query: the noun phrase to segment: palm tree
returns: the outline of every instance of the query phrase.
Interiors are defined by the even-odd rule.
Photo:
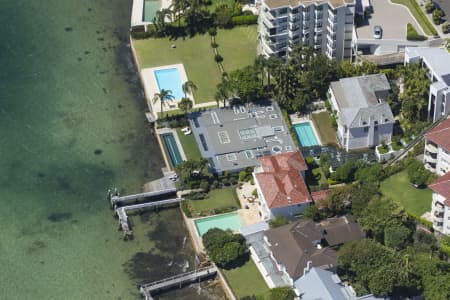
[[[264,86],[264,75],[265,69],[267,66],[267,60],[263,55],[259,55],[255,60],[254,65],[255,69],[259,72],[260,72],[261,82],[261,86]]]
[[[186,10],[189,6],[189,4],[188,0],[174,0],[172,5],[175,12],[176,11],[177,13],[177,15],[178,27],[182,26],[181,25],[181,19],[182,15]]]
[[[187,98],[187,93],[192,94],[194,90],[195,91],[197,90],[197,86],[192,81],[188,80],[182,85],[182,89],[185,95],[185,98]]]
[[[184,98],[180,99],[182,100],[178,103],[178,108],[185,114],[193,108],[193,104],[192,100],[186,97]]]
[[[172,91],[170,90],[161,89],[159,93],[156,93],[154,94],[153,103],[155,103],[159,100],[160,101],[161,109],[161,117],[163,113],[163,104],[165,100],[170,100],[174,99],[174,96],[172,95]]]
[[[231,92],[231,87],[229,81],[228,81],[224,79],[217,85],[217,90],[215,96],[217,102],[218,104],[221,99],[223,102],[223,107],[227,106],[226,105],[226,102],[230,96]]]

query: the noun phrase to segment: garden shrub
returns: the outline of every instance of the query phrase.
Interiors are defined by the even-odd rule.
[[[220,54],[216,54],[214,57],[215,62],[219,63],[223,62],[223,58]]]
[[[446,21],[447,22],[442,23],[441,28],[444,34],[445,33],[449,33],[450,31],[450,23]]]
[[[444,15],[445,15],[443,11],[439,9],[435,9],[432,13],[432,17],[434,24],[439,25],[442,23],[442,19]]]
[[[425,4],[425,9],[426,13],[430,14],[431,13],[435,10],[435,7],[432,1],[431,0],[427,0]]]
[[[181,201],[181,208],[185,215],[190,218],[192,217],[192,213],[190,209],[187,201]]]
[[[411,23],[408,23],[407,26],[407,40],[412,41],[423,41],[427,39],[428,38],[424,36],[419,34],[418,33],[417,31]]]
[[[248,25],[257,24],[258,16],[256,15],[243,15],[239,16],[235,16],[231,18],[231,23],[236,26],[241,25]]]

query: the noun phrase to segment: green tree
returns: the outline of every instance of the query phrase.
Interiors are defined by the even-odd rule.
[[[239,261],[241,259],[247,254],[247,247],[245,239],[241,234],[234,234],[230,231],[225,231],[221,229],[217,228],[212,228],[205,233],[202,238],[205,248],[210,258],[219,266],[224,268],[228,268]]]
[[[193,103],[191,99],[189,98],[183,97],[178,104],[178,108],[185,114],[193,108]]]
[[[395,224],[384,229],[384,244],[388,247],[398,250],[405,248],[407,245],[411,236],[411,230],[407,227],[402,224]]]
[[[231,85],[227,79],[223,78],[221,82],[218,84],[217,85],[215,96],[215,100],[216,100],[218,107],[220,101],[223,101],[223,107],[227,106],[226,105],[226,101],[230,98],[231,94]]]
[[[159,93],[155,93],[153,99],[153,103],[155,103],[158,101],[160,101],[161,116],[163,113],[163,107],[164,101],[174,99],[174,96],[172,95],[172,91],[170,90],[161,89]]]
[[[295,294],[291,287],[287,286],[283,287],[279,287],[271,289],[270,288],[268,300],[294,300],[295,298]]]
[[[347,183],[352,182],[354,179],[356,168],[357,170],[355,161],[351,160],[348,160],[342,165],[336,169],[335,176],[336,180],[339,181]]]
[[[182,89],[185,95],[185,98],[187,98],[187,95],[188,93],[191,94],[198,89],[194,82],[190,80],[189,80],[182,84]]]
[[[288,219],[284,216],[280,215],[278,216],[277,216],[271,220],[269,222],[270,227],[273,228],[279,227],[284,225],[288,224]]]
[[[263,90],[259,82],[258,73],[253,66],[248,66],[241,69],[236,70],[230,73],[230,84],[232,89],[237,95],[240,99],[241,102],[246,103],[255,101],[260,99],[263,94]]]
[[[443,11],[439,9],[434,9],[432,13],[432,17],[434,24],[438,25],[442,23],[442,18],[444,17],[444,13]]]

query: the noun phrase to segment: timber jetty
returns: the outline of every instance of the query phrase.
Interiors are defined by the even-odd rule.
[[[141,285],[139,288],[140,292],[145,299],[146,300],[152,300],[152,294],[175,287],[180,287],[180,288],[184,285],[210,278],[216,275],[218,271],[216,265],[211,266],[188,272],[146,284]]]

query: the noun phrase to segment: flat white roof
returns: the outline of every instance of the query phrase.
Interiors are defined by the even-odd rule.
[[[424,60],[427,65],[439,78],[439,80],[445,82],[449,87],[450,83],[450,53],[446,49],[442,48],[420,47],[405,47],[405,53],[410,59],[416,57],[420,57]]]

